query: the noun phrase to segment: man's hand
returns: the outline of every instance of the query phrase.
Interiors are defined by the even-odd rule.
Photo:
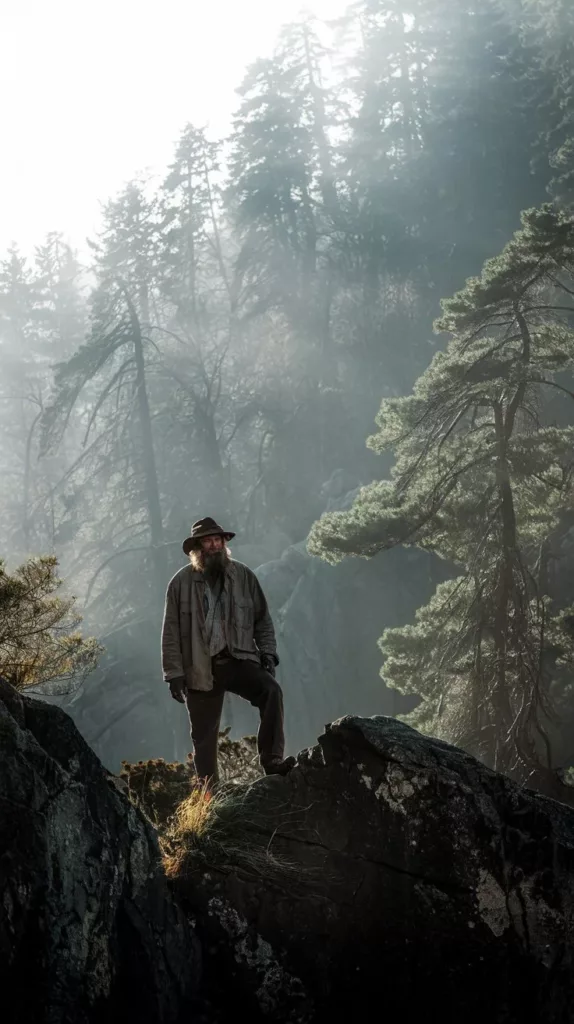
[[[180,703],[185,703],[185,695],[186,686],[185,677],[181,676],[173,679],[169,681],[169,686],[172,697]]]
[[[275,659],[272,655],[268,654],[262,654],[260,659],[262,668],[269,673],[274,677],[275,675],[276,664]]]

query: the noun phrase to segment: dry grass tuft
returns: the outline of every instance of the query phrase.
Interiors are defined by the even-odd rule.
[[[293,825],[300,812],[285,810],[273,812],[273,826],[269,819],[270,809],[265,799],[258,801],[257,781],[262,773],[258,758],[255,737],[245,737],[238,741],[230,740],[227,730],[220,734],[219,761],[222,781],[215,788],[199,783],[191,754],[185,763],[169,763],[160,758],[134,764],[123,762],[121,776],[128,788],[129,798],[148,818],[157,829],[167,875],[172,879],[181,878],[203,866],[234,868],[251,877],[293,890],[297,888],[307,891],[311,880],[316,884],[315,872],[291,861],[278,850],[282,830]]]
[[[222,786],[211,793],[207,787],[198,788],[181,804],[162,839],[162,844],[166,874],[172,879],[184,877],[200,864],[224,868],[232,867],[255,880],[288,887],[291,892],[296,888],[307,891],[310,883],[318,881],[319,873],[306,869],[274,850],[273,845],[279,834],[279,828],[270,829],[268,814],[258,808],[252,792],[253,786]],[[286,826],[294,816],[287,809],[280,817]]]

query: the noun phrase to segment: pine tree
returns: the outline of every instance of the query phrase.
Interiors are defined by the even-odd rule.
[[[42,244],[36,248],[35,256],[34,279],[38,300],[40,321],[45,340],[43,356],[53,362],[65,358],[75,349],[84,337],[86,326],[86,305],[83,293],[83,271],[74,252],[59,233],[51,232]]]
[[[163,418],[171,453],[178,452],[182,466],[171,517],[185,513],[186,526],[190,494],[197,504],[205,503],[223,519],[232,515],[230,439],[236,435],[242,425],[235,422],[234,398],[239,382],[244,383],[241,361],[241,339],[238,327],[238,287],[232,259],[233,247],[222,208],[219,144],[209,141],[204,130],[188,124],[179,138],[174,159],[163,185],[161,203],[163,213],[162,256],[164,269],[161,288],[169,303],[164,323],[167,330],[162,340],[163,368],[167,379],[177,386],[170,415]],[[249,403],[250,388],[244,402]]]
[[[219,173],[219,145],[208,140],[204,130],[188,123],[177,144],[175,156],[163,185],[163,236],[164,240],[163,263],[165,268],[163,279],[164,288],[176,307],[178,323],[188,328],[195,334],[203,329],[212,330],[213,307],[218,300],[228,307],[231,299],[231,282],[229,269],[221,238],[221,204],[220,189],[216,182]]]
[[[572,91],[572,68],[574,60],[574,9],[568,0],[505,0],[505,4],[533,57],[529,76],[539,83],[538,104],[540,115],[539,158],[542,163],[549,162],[554,173],[549,189],[558,202],[571,208],[574,203],[574,97]]]
[[[98,275],[103,280],[121,278],[131,294],[138,315],[145,326],[159,319],[157,309],[152,309],[160,271],[158,265],[160,238],[160,223],[157,198],[151,189],[150,183],[144,179],[134,179],[113,199],[106,204],[103,213],[103,227],[96,241],[91,243],[95,258]]]
[[[152,572],[151,603],[162,602],[167,575],[161,505],[153,440],[148,388],[147,354],[149,343],[129,287],[120,277],[102,282],[92,298],[91,328],[87,341],[66,361],[56,365],[54,396],[42,415],[43,454],[57,449],[74,408],[78,410],[85,424],[81,450],[75,465],[81,490],[91,490],[92,509],[87,521],[100,533],[101,541],[109,553],[105,565],[134,549],[138,552],[143,548],[151,562]],[[125,590],[119,587],[111,598],[114,615],[125,603]],[[144,571],[145,561],[139,553],[135,564],[136,578]],[[101,512],[94,522],[94,509],[99,503]],[[142,536],[147,536],[147,544],[139,542]],[[128,560],[127,564],[133,571],[133,562]]]
[[[51,352],[52,339],[44,321],[41,293],[32,269],[16,247],[11,247],[7,258],[0,263],[0,353],[3,371],[0,380],[0,425],[3,490],[3,532],[10,547],[17,555],[25,556],[52,545],[53,533],[50,512],[43,507],[42,499],[46,492],[48,483],[45,473],[37,464],[39,423],[47,390],[45,375]]]
[[[518,226],[521,211],[544,201],[549,171],[533,162],[541,123],[537,110],[540,100],[538,78],[533,73],[533,54],[498,0],[441,2],[421,0],[417,21],[428,63],[426,70],[428,111],[421,124],[422,157],[410,178],[410,193],[415,202],[410,216],[424,255],[424,273],[441,296],[460,286],[467,276],[477,273],[485,260],[501,250]]]
[[[57,560],[53,557],[43,557],[29,560],[11,573],[7,572],[4,562],[0,559],[0,675],[19,689],[32,686],[40,686],[43,693],[65,693],[76,687],[96,665],[100,649],[94,638],[84,638],[77,629],[82,621],[75,608],[75,598],[58,594],[63,582],[57,575]]]
[[[335,98],[323,79],[326,56],[314,19],[308,17],[283,29],[273,58],[258,61],[250,68],[240,89],[241,103],[233,125],[228,204],[243,247],[237,264],[243,277],[251,314],[275,310],[284,314],[289,325],[311,345],[318,336],[324,345],[328,340],[318,326],[317,287],[325,284],[329,261],[329,242],[339,217],[334,148],[330,136],[336,120]]]
[[[487,262],[480,278],[469,279],[464,290],[443,304],[443,315],[435,327],[452,335],[446,351],[437,354],[409,397],[384,399],[377,421],[380,430],[368,442],[375,452],[395,451],[396,461],[391,479],[364,488],[350,512],[328,514],[313,530],[309,549],[333,562],[350,553],[366,555],[401,544],[421,547],[458,566],[461,575],[440,585],[430,603],[418,611],[416,624],[386,631],[380,643],[385,657],[384,680],[401,691],[420,695],[421,703],[410,719],[415,725],[465,746],[496,768],[545,785],[552,760],[548,730],[551,713],[549,665],[559,649],[568,645],[561,620],[550,605],[546,578],[551,537],[573,501],[574,429],[548,421],[548,396],[555,393],[569,400],[574,396],[560,379],[574,364],[574,222],[547,206],[523,214],[523,226],[499,257]]]
[[[412,0],[407,5],[390,0],[360,0],[350,8],[347,30],[358,40],[348,89],[351,113],[348,137],[343,146],[349,208],[349,229],[346,249],[356,282],[350,319],[361,324],[346,334],[358,334],[369,363],[368,378],[381,394],[381,387],[407,389],[427,363],[429,342],[425,325],[437,312],[440,297],[458,288],[507,242],[519,223],[520,210],[544,201],[549,169],[532,164],[541,124],[536,115],[539,81],[532,81],[533,55],[496,0],[477,5],[470,0]],[[400,347],[393,343],[398,332],[404,338]],[[353,353],[355,364],[362,354],[358,345]]]
[[[239,267],[245,283],[244,288],[250,293],[252,314],[279,308],[294,326],[301,326],[301,301],[315,272],[317,255],[317,230],[312,182],[312,137],[301,116],[302,98],[297,85],[297,73],[277,60],[258,60],[250,69],[240,90],[242,102],[234,123],[231,163],[231,184],[228,195],[242,243]]]

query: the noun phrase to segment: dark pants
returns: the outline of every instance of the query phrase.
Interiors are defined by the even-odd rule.
[[[256,662],[229,658],[220,661],[212,659],[213,689],[209,691],[187,690],[186,701],[190,720],[196,770],[199,778],[217,780],[218,776],[217,759],[217,747],[225,691],[237,694],[259,709],[260,723],[257,740],[261,764],[265,765],[270,759],[284,757],[284,719],[282,690],[276,680]]]

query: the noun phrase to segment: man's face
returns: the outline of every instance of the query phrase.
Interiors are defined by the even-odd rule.
[[[201,547],[203,551],[209,554],[222,550],[224,546],[224,538],[218,534],[216,535],[212,535],[201,538]]]

